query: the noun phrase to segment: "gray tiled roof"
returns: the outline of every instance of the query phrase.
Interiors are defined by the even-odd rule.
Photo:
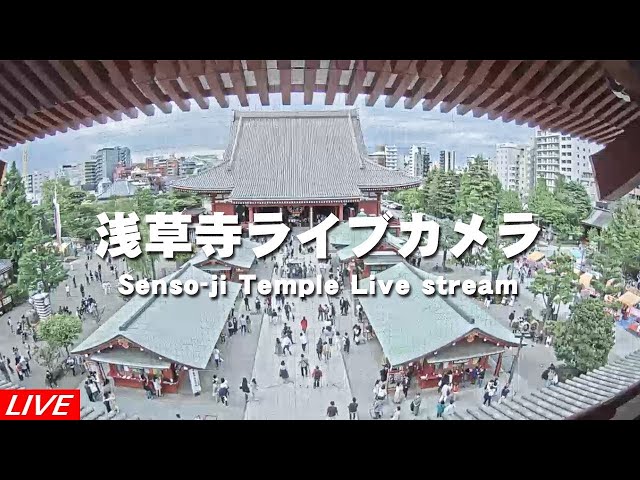
[[[235,112],[229,145],[225,152],[224,162],[202,174],[179,180],[172,185],[178,189],[212,192],[229,191],[231,201],[267,201],[349,199],[360,199],[363,190],[383,190],[418,186],[421,180],[378,165],[369,160],[363,138],[357,110],[294,112]]]
[[[582,223],[586,225],[598,228],[603,228],[608,226],[614,217],[610,211],[596,208],[592,211],[590,216],[585,220]]]
[[[354,257],[353,248],[355,248],[364,242],[373,231],[373,228],[360,228],[352,230],[359,230],[362,232],[355,234],[356,241],[353,243],[337,251],[337,255],[340,261],[346,261]],[[381,242],[386,243],[399,250],[405,242],[405,240],[399,237],[397,237],[389,233],[386,233]]]
[[[387,296],[362,296],[358,297],[383,349],[385,355],[392,365],[402,365],[432,353],[475,331],[480,331],[498,340],[501,344],[518,342],[510,331],[487,315],[481,318],[477,317],[475,323],[469,323],[471,311],[468,305],[454,303],[457,298],[445,297],[438,295],[426,296],[421,292],[423,280],[438,278],[412,267],[405,263],[400,263],[376,275],[377,279],[386,281],[404,279],[411,285],[411,293],[402,297],[393,292]],[[361,281],[361,286],[368,285],[368,279]]]
[[[130,197],[135,195],[137,188],[134,184],[126,180],[116,180],[109,188],[95,198],[99,200],[107,200],[111,198],[118,197]]]
[[[636,351],[623,359],[608,364],[603,367],[550,387],[536,390],[522,396],[512,398],[499,404],[495,402],[489,407],[484,407],[481,411],[492,419],[503,415],[511,419],[546,420],[558,420],[572,417],[579,418],[587,409],[601,405],[634,386],[640,381],[640,351]],[[479,409],[470,409],[466,412],[473,418],[480,416]]]
[[[210,259],[216,259],[221,262],[237,267],[245,269],[251,268],[256,259],[253,249],[259,246],[259,244],[245,238],[241,238],[241,245],[235,246],[233,258],[219,259],[217,252],[211,257],[207,257],[201,248],[190,261],[192,265],[197,266],[205,262]]]
[[[2,274],[8,271],[12,268],[12,264],[11,260],[7,259],[0,259],[0,274]]]
[[[91,335],[73,350],[74,353],[90,353],[119,337],[123,337],[167,359],[195,368],[205,368],[241,287],[239,283],[227,282],[227,295],[213,299],[208,297],[208,292],[205,288],[196,296],[150,295],[146,297],[135,295],[122,307]],[[212,276],[189,264],[163,279],[168,282],[173,279],[184,281],[192,279],[198,282],[209,282]]]

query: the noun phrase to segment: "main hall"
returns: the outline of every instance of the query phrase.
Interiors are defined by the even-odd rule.
[[[229,143],[222,163],[201,174],[176,181],[173,187],[178,190],[195,192],[211,196],[211,212],[222,212],[226,214],[238,214],[242,223],[252,222],[254,214],[260,212],[283,212],[283,221],[292,226],[311,227],[332,213],[343,221],[363,211],[369,215],[379,215],[381,211],[381,195],[385,192],[417,187],[422,180],[382,166],[369,160],[357,109],[329,111],[255,112],[234,112]]]

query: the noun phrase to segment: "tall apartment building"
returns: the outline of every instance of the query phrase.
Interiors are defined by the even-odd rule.
[[[416,177],[424,177],[429,170],[430,164],[430,156],[425,147],[423,146],[412,145],[409,149],[409,153],[404,158],[404,170],[406,174]]]
[[[496,157],[488,162],[489,171],[498,177],[504,189],[518,192],[521,198],[526,198],[531,192],[534,186],[535,174],[535,164],[533,160],[532,149],[530,145],[520,145],[512,143],[501,143],[496,146]]]
[[[439,168],[444,171],[456,171],[456,151],[442,150],[439,157]]]
[[[42,197],[42,184],[47,180],[55,178],[54,172],[50,171],[35,171],[23,178],[27,199],[32,202],[39,202]]]
[[[64,164],[59,167],[57,173],[57,178],[66,178],[71,186],[80,186],[83,182],[84,178],[84,174],[83,170],[82,165],[78,164]]]
[[[385,151],[377,151],[368,155],[370,160],[375,163],[381,166],[385,166],[386,168],[386,156],[384,152]]]
[[[399,169],[398,160],[398,148],[394,145],[381,145],[376,147],[375,153],[373,155],[378,158],[384,155],[384,167],[395,170]]]
[[[96,152],[96,175],[95,182],[96,184],[105,178],[113,181],[113,174],[118,164],[120,164],[120,151],[119,146],[115,148],[105,148],[101,149]]]
[[[98,183],[96,171],[97,169],[97,155],[92,155],[90,160],[86,160],[82,165],[82,172],[81,176],[82,180],[82,187],[86,190],[95,190]]]
[[[598,200],[594,177],[590,158],[591,154],[591,148],[588,142],[557,133],[553,133],[537,128],[534,139],[534,152],[536,163],[536,181],[543,179],[551,190],[555,188],[557,177],[562,174],[566,179],[582,183],[594,202]]]
[[[115,147],[118,157],[118,163],[125,167],[131,167],[132,164],[131,153],[130,149],[127,147],[121,147],[117,146],[119,147]]]

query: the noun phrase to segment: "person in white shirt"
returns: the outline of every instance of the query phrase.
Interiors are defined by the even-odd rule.
[[[400,420],[401,408],[400,406],[397,406],[397,407],[393,414],[391,418],[393,420]]]
[[[290,349],[291,343],[291,341],[288,336],[286,336],[281,339],[281,342],[283,350],[283,354],[285,354],[287,352],[291,355],[293,355]]]
[[[451,391],[451,385],[447,384],[444,384],[441,388],[441,395],[439,401],[441,402],[446,401],[446,400],[449,395]]]

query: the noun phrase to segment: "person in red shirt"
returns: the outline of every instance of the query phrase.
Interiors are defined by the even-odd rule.
[[[303,317],[300,323],[302,331],[306,333],[307,327],[308,327],[308,323],[306,317]]]

